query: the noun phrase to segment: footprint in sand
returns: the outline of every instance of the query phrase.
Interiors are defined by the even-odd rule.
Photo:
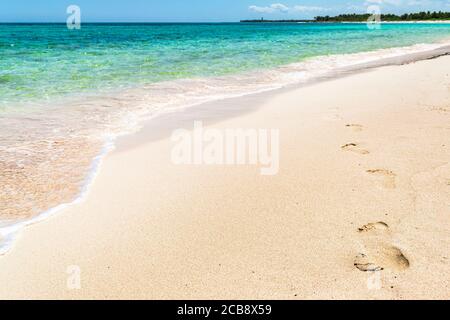
[[[349,143],[342,146],[341,145],[341,149],[345,151],[349,151],[364,155],[366,155],[370,153],[369,151],[361,148],[359,146],[357,143]]]
[[[360,253],[355,259],[354,266],[359,270],[364,272],[375,271],[381,271],[387,269],[395,271],[402,271],[407,269],[410,265],[409,261],[404,255],[400,249],[394,246],[384,245],[380,245],[380,247],[376,249],[371,251],[367,254]]]
[[[359,270],[365,272],[373,272],[385,270],[402,271],[408,269],[410,265],[409,261],[400,249],[392,244],[390,239],[391,237],[389,227],[385,222],[377,222],[375,223],[370,223],[359,228],[358,231],[364,235],[364,242],[363,251],[356,256],[354,262],[354,266]]]
[[[433,111],[443,113],[448,113],[450,112],[450,108],[446,107],[429,107],[430,111]]]
[[[362,233],[363,232],[378,231],[382,230],[380,231],[388,230],[389,228],[388,224],[387,224],[383,222],[378,222],[374,223],[370,223],[359,228],[358,231]]]
[[[358,132],[362,131],[364,127],[362,125],[358,124],[348,124],[345,126],[354,130],[352,131]]]
[[[392,189],[396,188],[396,174],[393,172],[389,170],[383,169],[370,169],[372,170],[367,170],[367,174],[368,173],[375,176],[381,177],[383,180],[383,185],[385,188]]]

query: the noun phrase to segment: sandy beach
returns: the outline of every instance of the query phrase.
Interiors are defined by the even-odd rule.
[[[55,216],[26,228],[20,233],[11,251],[0,257],[0,299],[344,299],[450,299],[450,55],[398,66],[386,66],[298,88],[292,88],[219,101],[167,115],[151,121],[138,133],[121,138],[115,150],[105,157],[85,199],[59,212]],[[266,176],[260,174],[260,167],[252,165],[238,166],[175,165],[171,159],[171,132],[178,128],[193,128],[194,121],[203,121],[205,128],[253,128],[278,129],[280,134],[279,174]],[[79,277],[79,286],[70,287],[75,275]]]

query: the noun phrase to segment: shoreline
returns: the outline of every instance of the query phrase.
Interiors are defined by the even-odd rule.
[[[433,20],[401,21],[376,21],[378,22],[370,21],[372,22],[364,21],[297,21],[295,20],[291,21],[287,20],[287,21],[255,20],[242,20],[241,23],[296,23],[319,24],[379,24],[377,23],[384,24],[449,24],[450,20]]]
[[[101,149],[100,153],[92,159],[91,166],[85,178],[85,181],[79,193],[74,200],[66,203],[62,203],[28,219],[10,224],[0,225],[0,258],[8,253],[13,248],[14,242],[16,237],[29,226],[43,222],[67,208],[73,205],[75,205],[83,201],[88,194],[90,186],[94,183],[95,179],[99,172],[99,169],[103,160],[115,147],[114,140],[106,141]]]
[[[208,107],[205,109],[201,106],[210,106],[228,100],[239,99],[247,96],[262,95],[267,94],[269,96],[288,90],[292,90],[329,80],[338,79],[349,75],[366,72],[380,67],[406,64],[428,59],[433,59],[450,53],[450,46],[448,40],[442,40],[433,44],[436,48],[425,50],[417,50],[411,53],[393,54],[390,56],[358,63],[336,68],[321,75],[320,74],[304,82],[298,81],[259,91],[239,94],[183,106],[157,114],[146,119],[145,117],[138,122],[133,130],[125,131],[105,140],[99,153],[92,159],[90,167],[86,175],[81,189],[74,199],[70,202],[62,203],[28,219],[0,226],[0,258],[10,250],[14,244],[14,240],[18,233],[30,225],[41,222],[65,209],[82,201],[88,195],[88,191],[98,172],[102,161],[111,151],[115,149],[117,144],[131,136],[135,135],[146,128],[152,128],[153,121],[157,121],[161,118],[170,117],[175,113],[179,113],[190,112],[197,107],[208,114]],[[414,45],[412,46],[396,48],[394,49],[411,49],[421,45]],[[361,54],[367,54],[367,52],[353,54],[341,55],[338,56],[349,56]],[[390,49],[381,49],[369,53],[375,53]],[[289,67],[289,65],[280,67],[283,68]],[[245,113],[245,110],[240,110],[241,113]]]
[[[431,165],[428,158],[408,158],[402,162],[398,163],[402,158],[396,147],[407,150],[409,154],[417,154],[417,148],[423,152],[439,145],[441,130],[445,130],[443,118],[448,114],[438,108],[445,108],[445,89],[437,85],[442,76],[440,69],[447,64],[449,58],[444,56],[433,60],[425,60],[401,66],[386,66],[370,69],[365,72],[348,74],[344,77],[340,77],[298,88],[286,88],[278,91],[235,98],[233,102],[228,99],[209,103],[221,107],[214,110],[206,106],[200,107],[200,113],[192,115],[207,119],[211,117],[218,122],[212,121],[208,126],[226,127],[243,126],[251,124],[266,127],[272,124],[284,128],[290,138],[295,138],[301,147],[295,152],[293,140],[287,139],[289,146],[284,150],[289,155],[284,172],[274,185],[282,189],[291,200],[296,199],[301,203],[309,204],[316,209],[321,207],[322,211],[312,211],[306,207],[296,210],[294,202],[287,207],[282,197],[273,203],[270,196],[280,197],[281,190],[273,189],[273,185],[254,176],[255,172],[252,168],[228,168],[223,172],[213,168],[196,170],[192,168],[176,168],[167,164],[168,138],[151,136],[150,131],[161,132],[155,122],[156,129],[144,129],[139,133],[120,138],[117,142],[117,150],[108,154],[105,158],[105,166],[101,167],[86,200],[66,208],[61,213],[41,223],[28,227],[17,241],[18,247],[0,258],[1,272],[0,277],[5,284],[11,283],[11,291],[0,291],[0,296],[16,298],[34,296],[39,298],[58,297],[80,298],[109,297],[121,298],[152,297],[167,298],[172,291],[172,297],[180,298],[217,297],[236,297],[232,290],[240,288],[240,297],[269,297],[276,298],[315,297],[330,298],[331,296],[345,298],[357,296],[375,298],[410,298],[423,297],[427,292],[431,296],[448,298],[445,292],[440,291],[450,279],[428,279],[427,283],[416,275],[426,276],[422,272],[424,267],[429,268],[427,264],[432,264],[435,270],[448,270],[448,264],[434,262],[414,241],[413,235],[419,235],[419,240],[433,241],[427,235],[433,233],[438,241],[448,241],[445,235],[445,228],[436,229],[435,223],[445,223],[438,217],[436,221],[427,216],[422,218],[414,216],[413,222],[406,223],[411,218],[407,214],[410,205],[408,184],[401,175],[405,169],[400,165],[411,166],[424,172]],[[366,276],[354,269],[351,260],[353,256],[352,250],[344,245],[344,253],[339,248],[339,253],[346,257],[350,254],[350,261],[344,263],[348,266],[336,267],[343,260],[332,260],[337,257],[331,252],[343,244],[340,239],[335,238],[336,244],[330,243],[324,231],[331,231],[336,227],[345,239],[359,238],[353,235],[353,230],[358,228],[366,220],[372,221],[377,219],[389,219],[389,224],[403,243],[410,243],[406,248],[399,246],[411,262],[412,270],[401,274],[391,270],[382,274],[390,285],[380,291],[367,292],[360,287]],[[344,160],[357,166],[357,162],[363,162],[363,154],[348,152],[350,159],[344,158],[338,146],[336,153],[329,151],[337,160],[330,163],[324,153],[315,147],[316,144],[332,147],[338,140],[343,144],[350,139],[361,140],[361,148],[372,147],[371,154],[375,154],[382,149],[388,148],[383,156],[370,155],[366,156],[374,163],[381,162],[389,166],[394,164],[399,182],[396,190],[379,186],[377,182],[384,177],[374,177],[374,181],[364,181],[368,177],[338,167]],[[369,98],[367,109],[362,110],[355,102],[337,95],[338,102],[319,96],[318,92],[338,91],[352,83],[356,79],[368,86],[356,85],[360,91],[354,90],[355,100],[365,101],[363,97],[373,97],[372,86],[376,84],[391,95],[387,94],[379,105],[371,104]],[[342,290],[334,292],[325,285],[334,286],[332,279],[319,271],[329,263],[304,253],[311,253],[308,247],[298,245],[305,241],[321,250],[321,256],[325,253],[332,256],[331,263],[339,270],[327,270],[338,275],[331,275],[340,279],[352,278],[348,286],[341,281],[337,281]],[[82,291],[71,291],[64,287],[65,269],[66,263],[80,264],[86,276]],[[420,182],[431,179],[429,175],[418,174],[410,184],[422,191],[418,194],[418,198],[431,194],[444,206],[447,200],[445,190],[438,189],[434,184]],[[330,201],[325,199],[325,206],[321,206],[311,201],[310,192],[321,194],[319,190],[325,186],[334,190],[329,179],[343,189],[350,200],[350,204],[342,203],[342,197],[333,192],[329,193]],[[408,84],[412,89],[410,95],[405,97],[406,102],[400,100],[402,95],[394,96],[391,94],[401,90],[404,94],[409,88],[394,88],[388,85],[398,83],[391,77],[398,76],[400,80],[407,81],[410,77],[409,70],[421,80],[420,85],[411,79]],[[307,274],[320,284],[317,289],[315,296],[309,284],[301,285],[304,292],[294,297],[295,292],[283,287],[284,283],[295,286],[306,279],[296,273]],[[231,177],[241,182],[241,187],[252,196],[249,200],[241,199],[236,193],[230,193],[228,188],[214,181],[225,181],[232,184]],[[200,211],[205,215],[199,215],[185,208],[197,208],[186,195],[183,187],[188,187],[188,194],[198,200],[203,191],[211,190],[204,204],[199,201]],[[188,109],[183,117],[182,113],[167,114],[168,121],[176,125],[192,123],[188,115],[192,109]],[[302,231],[297,233],[289,228],[283,220],[270,210],[266,211],[270,206],[284,213],[284,217]],[[353,133],[346,131],[345,124],[363,120],[367,123],[361,134],[357,126]],[[439,168],[443,166],[445,155],[449,150],[445,149],[432,153],[440,156],[432,161],[432,167]],[[249,242],[246,253],[262,264],[255,264],[239,254],[240,246],[245,243],[244,238]],[[375,116],[386,121],[386,133],[379,131],[364,133],[377,127],[377,119],[371,120]],[[23,259],[29,259],[30,252],[34,252],[34,258],[38,266],[37,270],[30,271],[31,266],[22,263]],[[249,278],[256,291],[238,286],[245,277]],[[212,251],[219,255],[220,265],[227,269],[224,275],[216,262],[209,255]],[[232,266],[233,261],[240,261],[248,274],[242,274]],[[386,140],[390,131],[395,132],[399,127],[403,136],[397,137],[391,141]],[[435,290],[431,292],[420,291],[410,291],[414,288],[421,288],[422,281]],[[349,215],[345,212],[352,209],[351,204],[356,205],[359,209],[361,217]],[[319,105],[316,110],[304,107],[296,107],[295,98],[307,105]],[[422,111],[420,103],[421,99],[423,104],[436,108],[439,117],[432,111]],[[225,214],[231,214],[228,220],[211,214],[213,208]],[[393,218],[387,218],[371,212],[370,208],[389,213]],[[340,220],[333,216],[326,216],[337,209],[345,222],[342,226]],[[303,172],[299,178],[299,173],[294,169],[298,166],[312,170],[311,175]],[[253,267],[263,280],[253,279],[248,266]],[[204,283],[196,277],[202,274],[209,274],[211,281]],[[226,197],[242,201],[240,208],[235,208]],[[277,235],[270,223],[266,225],[265,221],[271,221],[284,232]],[[196,252],[196,257],[187,257],[182,251],[188,248]],[[240,223],[249,226],[250,232],[248,237],[236,230],[245,230]],[[414,230],[414,226],[418,224],[428,232],[417,234]],[[257,195],[266,206],[262,207],[251,201]],[[310,159],[309,154],[300,151],[303,147],[314,156],[323,155],[316,160]],[[220,231],[226,235],[226,241],[216,237],[214,231]],[[222,211],[217,205],[218,201],[223,201],[229,210]],[[126,197],[121,196],[122,191],[120,184],[123,178],[124,189],[129,189]],[[261,185],[257,188],[264,188],[257,192],[248,188],[260,185],[256,183],[246,185],[257,180]],[[138,275],[151,279],[151,283],[142,284]],[[218,248],[210,248],[206,246],[206,239],[210,239]],[[230,115],[227,103],[235,106],[237,112]],[[429,206],[438,204],[421,201],[416,207]],[[316,214],[296,217],[297,212],[306,211]],[[44,243],[60,252],[61,256],[52,254],[52,249],[46,249]],[[131,266],[124,262],[131,256],[137,265]],[[183,275],[176,273],[184,267],[192,273]],[[283,266],[287,268],[284,272],[288,279],[276,276],[282,270]],[[356,186],[361,191],[356,197],[350,192]],[[336,170],[336,177],[321,173],[319,169],[331,173]],[[385,201],[384,205],[377,201],[371,203],[373,196]],[[399,117],[413,121],[410,127],[407,122],[398,121]],[[198,178],[198,184],[189,184],[189,178]],[[34,241],[38,235],[44,242],[42,246]],[[31,278],[37,274],[48,274],[45,280],[41,277]],[[210,189],[214,185],[221,189],[217,194]],[[257,242],[258,236],[268,237],[267,242],[262,238],[262,243]],[[296,264],[283,263],[283,259],[294,260]],[[121,167],[124,160],[132,166],[128,168]],[[200,236],[191,238],[190,233],[195,230]],[[154,180],[158,181],[161,185],[147,186]],[[355,290],[345,293],[345,288],[355,286]],[[403,107],[398,110],[391,109],[396,103]],[[37,289],[32,292],[28,292],[29,283],[34,283],[30,286]],[[419,280],[415,283],[408,282],[411,276]],[[427,130],[427,140],[423,137],[421,130]],[[156,195],[156,198],[147,200],[145,195]],[[296,189],[295,184],[303,185],[306,189]],[[440,247],[435,247],[433,254],[439,254]],[[225,225],[215,224],[214,218],[218,219]],[[184,288],[183,281],[188,282],[191,288]],[[244,212],[255,214],[256,221]],[[294,236],[297,242],[291,243],[289,236]],[[275,259],[269,264],[266,258],[271,256]],[[423,77],[435,82],[431,83],[423,82]],[[410,129],[413,135],[417,141],[407,135]],[[396,290],[391,293],[390,284],[395,285]],[[315,137],[314,141],[308,141],[307,135]],[[251,221],[259,228],[254,228],[247,223]],[[248,105],[253,112],[244,113]],[[103,253],[100,248],[109,248],[110,251]],[[297,264],[304,266],[298,270],[293,267]],[[170,184],[178,180],[182,186]],[[434,168],[433,175],[441,176]],[[125,291],[119,288],[127,283]],[[110,197],[112,203],[103,202]],[[162,228],[159,232],[152,224]],[[128,277],[129,272],[138,278]],[[318,167],[308,167],[315,162]],[[172,203],[172,197],[180,201]],[[348,224],[352,220],[351,233]],[[398,221],[405,220],[403,227]],[[277,250],[281,250],[284,254],[280,256]],[[380,79],[384,79],[389,84],[384,84]],[[100,266],[103,271],[94,271]],[[291,282],[291,277],[300,281]],[[405,113],[408,109],[415,114]],[[394,275],[401,279],[394,281]],[[408,106],[409,102],[414,102],[413,106]],[[347,178],[355,178],[355,183]],[[166,276],[158,275],[157,270]],[[272,276],[276,278],[275,282],[271,281]],[[275,284],[280,281],[281,288]],[[156,216],[153,209],[160,213]],[[320,244],[313,243],[315,238]],[[351,175],[346,178],[344,172]],[[203,228],[197,227],[197,221]],[[141,250],[150,250],[144,254]],[[51,237],[56,236],[56,243]],[[161,292],[154,291],[161,287]],[[312,265],[308,259],[315,261]],[[158,208],[156,201],[163,209]],[[114,217],[108,218],[111,212]],[[323,246],[328,243],[329,249]],[[159,250],[168,249],[165,253]],[[358,135],[352,139],[350,135]],[[395,211],[401,212],[399,217]],[[296,247],[299,252],[292,251]],[[146,261],[138,261],[142,257]],[[121,278],[115,280],[114,275]],[[301,200],[297,199],[299,192]],[[254,210],[255,205],[260,210]],[[291,174],[296,177],[293,181]],[[139,202],[132,201],[139,198]],[[235,259],[236,255],[242,259]],[[132,288],[138,290],[133,293]],[[429,146],[425,145],[428,139]],[[127,182],[134,181],[133,185]],[[169,269],[164,271],[163,266]],[[87,239],[82,235],[86,233]],[[158,168],[163,170],[158,173]],[[403,236],[401,232],[408,234]],[[233,240],[233,236],[239,239]],[[92,248],[85,246],[90,244]],[[434,188],[428,190],[429,186]],[[418,127],[415,122],[419,122]],[[415,167],[415,162],[419,164]],[[298,179],[303,175],[303,179]]]
[[[430,24],[428,23],[434,24],[432,23],[441,24],[449,24],[450,22],[450,20],[419,20],[417,21],[380,21],[380,23],[385,24],[416,24],[414,23],[421,24]],[[341,22],[344,23],[368,23],[366,22]]]

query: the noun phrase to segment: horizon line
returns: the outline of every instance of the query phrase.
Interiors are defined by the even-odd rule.
[[[163,21],[87,21],[81,23],[83,24],[110,24],[114,23],[119,24],[139,24],[162,23],[239,23],[245,21],[254,21],[262,19],[268,21],[298,21],[325,22],[323,21],[317,21],[316,18],[319,17],[327,17],[325,16],[319,16],[321,15],[310,18],[297,18],[275,19],[267,19],[263,17],[257,18],[247,18],[236,20],[226,20],[222,21],[218,20],[202,20],[196,21],[192,20],[182,21],[184,20],[176,21],[169,21],[171,20]],[[0,24],[65,24],[68,22],[65,20],[61,21],[0,21]],[[404,13],[381,13],[382,16],[390,15],[401,16],[407,14],[407,15],[425,13],[448,13],[448,11],[441,10],[437,11],[425,10],[427,11],[419,11]],[[366,15],[369,13],[357,13],[344,13],[336,14],[329,17],[336,17],[344,15]]]

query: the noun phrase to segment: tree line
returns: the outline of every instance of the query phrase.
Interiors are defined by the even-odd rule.
[[[443,12],[441,11],[437,12],[423,11],[425,12],[412,13],[399,15],[391,14],[381,14],[381,21],[407,21],[430,20],[450,20],[450,12]],[[367,21],[373,14],[343,14],[336,16],[319,16],[315,17],[314,21],[321,22],[358,22]]]

